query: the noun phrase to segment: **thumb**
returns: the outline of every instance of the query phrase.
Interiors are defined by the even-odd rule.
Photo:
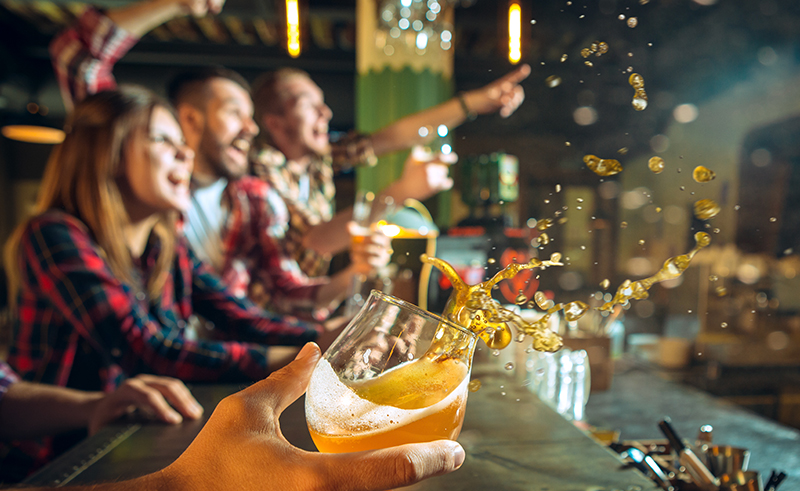
[[[267,378],[242,391],[242,395],[255,396],[263,399],[263,403],[273,407],[277,415],[301,396],[307,388],[313,371],[321,355],[319,347],[315,343],[311,342],[306,344],[293,361],[281,369],[273,373]]]
[[[379,450],[346,454],[330,454],[326,456],[328,482],[332,484],[333,489],[347,488],[352,489],[381,490],[407,486],[431,477],[446,474],[459,468],[464,462],[465,452],[457,442],[449,440],[440,440],[434,442],[415,444],[410,444]]]

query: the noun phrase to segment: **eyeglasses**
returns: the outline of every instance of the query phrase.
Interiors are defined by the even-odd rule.
[[[157,134],[148,136],[149,141],[153,142],[157,145],[162,145],[174,151],[176,154],[185,152],[187,148],[187,144],[183,141],[177,142],[168,136],[163,134]]]

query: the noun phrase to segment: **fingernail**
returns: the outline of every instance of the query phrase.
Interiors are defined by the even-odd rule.
[[[463,448],[459,443],[453,442],[454,458],[455,469],[459,469],[465,460],[465,452]]]
[[[297,359],[298,361],[303,360],[303,361],[307,359],[311,356],[316,354],[318,351],[317,345],[313,342],[309,342],[304,346],[298,354]]]
[[[173,413],[168,415],[168,419],[170,423],[177,424],[182,422],[183,418],[177,413]]]
[[[203,407],[199,404],[194,404],[192,408],[192,412],[194,415],[198,417],[202,415],[203,411]]]

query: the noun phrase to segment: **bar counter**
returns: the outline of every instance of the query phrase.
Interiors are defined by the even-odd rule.
[[[469,395],[464,426],[459,440],[467,452],[466,461],[459,470],[451,474],[430,479],[406,489],[415,490],[530,490],[588,491],[640,489],[646,491],[657,489],[652,482],[636,470],[626,467],[617,457],[556,413],[508,376],[493,368],[483,371],[476,365],[472,375],[482,380],[482,389]],[[27,480],[26,484],[55,486],[117,480],[135,477],[161,469],[174,461],[193,439],[220,400],[241,386],[193,386],[193,392],[206,410],[202,420],[176,425],[117,423],[103,429],[51,463]],[[314,450],[305,422],[302,398],[286,409],[281,418],[281,428],[288,441],[303,449]]]
[[[800,490],[800,431],[765,418],[732,403],[715,397],[679,382],[686,374],[661,369],[640,360],[626,357],[616,362],[614,378],[610,390],[591,394],[586,409],[587,421],[592,425],[613,430],[621,430],[621,440],[664,439],[657,425],[659,420],[669,417],[682,438],[693,442],[701,425],[713,425],[713,443],[749,449],[751,453],[749,469],[759,471],[765,483],[773,469],[784,471],[788,476],[778,488],[783,491]]]

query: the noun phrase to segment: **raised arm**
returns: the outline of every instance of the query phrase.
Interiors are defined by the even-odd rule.
[[[377,156],[409,148],[414,145],[424,144],[436,135],[435,130],[427,137],[421,137],[418,130],[425,125],[436,128],[440,125],[445,125],[451,130],[469,119],[473,119],[478,115],[499,112],[502,117],[509,117],[524,100],[524,91],[520,84],[531,72],[530,66],[526,64],[483,87],[462,93],[436,106],[404,117],[390,124],[372,135],[373,150]]]
[[[51,59],[67,110],[71,111],[75,101],[80,101],[88,95],[117,86],[112,71],[115,63],[127,53],[145,33],[173,18],[185,15],[201,16],[221,11],[224,0],[145,0],[103,12],[91,7],[79,18],[78,22],[61,33],[50,44]]]
[[[384,189],[373,202],[370,219],[373,223],[382,218],[386,211],[388,201],[401,208],[406,199],[424,200],[441,191],[452,188],[453,181],[449,176],[449,166],[457,162],[457,154],[431,154],[416,146],[405,162],[402,176]],[[314,249],[319,253],[335,254],[347,250],[350,246],[350,235],[347,230],[347,223],[352,217],[352,208],[348,208],[337,213],[331,220],[312,227],[304,238],[304,246]]]

